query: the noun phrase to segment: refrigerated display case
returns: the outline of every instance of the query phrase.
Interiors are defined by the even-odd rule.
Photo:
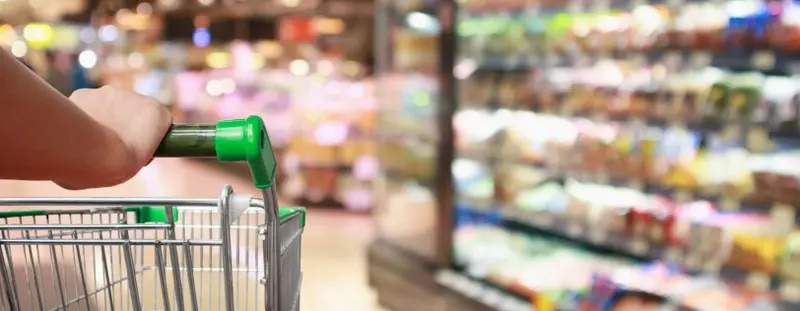
[[[667,307],[703,310],[722,305],[727,310],[795,310],[800,308],[800,280],[790,270],[798,264],[798,171],[792,168],[800,148],[798,51],[795,47],[797,4],[791,1],[761,1],[741,0],[700,3],[688,1],[465,1],[437,3],[433,20],[417,7],[401,15],[395,4],[384,4],[388,42],[383,42],[383,79],[393,83],[382,88],[384,102],[403,100],[402,84],[421,91],[434,84],[414,81],[431,63],[420,42],[394,33],[436,29],[439,51],[436,78],[438,131],[426,129],[423,114],[416,115],[414,126],[403,127],[402,118],[381,121],[381,132],[415,138],[417,131],[438,134],[439,147],[434,149],[433,185],[428,192],[435,198],[439,217],[430,231],[441,241],[439,262],[413,256],[427,269],[410,270],[411,265],[394,265],[416,282],[424,282],[421,270],[433,274],[434,281],[416,286],[447,298],[457,291],[488,310],[603,310],[636,300],[642,303],[637,310]],[[388,260],[374,249],[392,244],[395,257],[416,251],[399,237],[410,236],[416,227],[404,225],[419,211],[409,207],[409,215],[387,213],[399,221],[378,223],[382,238],[374,245],[370,270]],[[398,167],[403,149],[424,150],[419,138],[387,153],[398,157],[381,158],[385,175],[406,176],[428,171],[421,165]],[[375,285],[386,272],[378,269],[372,276]],[[395,68],[402,68],[403,83],[396,82]],[[387,195],[404,192],[382,186]],[[426,103],[426,96],[418,95],[412,102]],[[406,44],[415,47],[413,52],[401,50]],[[567,264],[570,273],[556,272]]]
[[[449,167],[452,156],[452,128],[450,124],[454,105],[454,87],[452,73],[453,23],[455,0],[439,1],[376,1],[375,42],[376,57],[375,77],[379,110],[378,145],[381,177],[377,183],[378,201],[373,211],[378,237],[369,248],[369,281],[378,290],[378,298],[382,305],[392,310],[427,310],[435,305],[451,310],[488,310],[456,292],[446,290],[437,283],[433,273],[449,265],[451,232],[450,227],[450,204],[451,192]]]

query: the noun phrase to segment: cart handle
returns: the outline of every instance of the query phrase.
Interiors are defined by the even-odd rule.
[[[273,185],[277,163],[263,120],[257,116],[250,116],[244,119],[221,120],[216,125],[210,124],[174,124],[168,131],[155,153],[155,157],[215,157],[221,161],[232,162],[246,161],[250,168],[254,183],[257,188],[266,189]]]

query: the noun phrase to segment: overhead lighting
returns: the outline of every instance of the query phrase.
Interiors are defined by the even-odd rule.
[[[150,16],[153,12],[153,8],[152,7],[149,3],[144,2],[139,4],[136,8],[136,13],[140,15],[146,16]]]
[[[308,74],[310,70],[308,62],[307,61],[298,59],[299,60],[293,60],[289,65],[289,71],[293,74],[297,76],[304,76]]]
[[[138,69],[144,67],[146,61],[144,56],[140,53],[136,52],[135,53],[131,53],[128,57],[127,61],[129,67]]]
[[[16,32],[12,26],[7,24],[3,24],[5,25],[0,26],[0,45],[7,47],[11,45],[12,43],[18,39],[18,36]]]
[[[53,30],[51,26],[46,24],[35,23],[27,25],[23,30],[23,36],[28,42],[37,44],[49,42],[52,38],[53,34]]]
[[[78,61],[81,66],[85,68],[90,69],[94,67],[97,63],[98,58],[96,53],[90,50],[85,50],[79,54]]]
[[[210,32],[205,28],[196,28],[193,35],[193,40],[194,44],[198,47],[207,47],[210,43],[211,38],[210,36]]]
[[[321,74],[327,76],[331,75],[334,73],[335,67],[334,69],[334,64],[330,61],[326,60],[322,60],[317,63],[317,71]]]
[[[96,39],[97,35],[94,29],[90,28],[91,27],[86,27],[81,30],[79,35],[82,41],[86,43],[94,43]]]
[[[172,9],[178,6],[180,1],[178,0],[159,0],[158,2],[159,6],[163,8]]]
[[[438,20],[434,17],[430,15],[419,12],[413,12],[408,14],[406,18],[406,24],[411,28],[419,31],[426,32],[437,32],[440,30],[440,26]]]
[[[130,17],[132,14],[132,12],[128,9],[122,9],[118,11],[115,16],[118,22],[119,21],[123,21]]]
[[[229,67],[231,62],[231,58],[230,54],[223,52],[215,52],[209,53],[206,57],[206,61],[208,66],[215,69],[220,69]]]
[[[213,4],[214,2],[214,0],[198,0],[198,3],[205,6],[209,6]]]
[[[291,7],[296,7],[300,5],[301,1],[302,0],[283,0],[281,1],[284,6]]]
[[[23,57],[27,54],[28,50],[27,44],[24,41],[18,40],[11,44],[11,51],[14,56],[18,58],[22,58]]]
[[[105,25],[101,27],[100,27],[98,31],[98,35],[101,41],[106,42],[111,42],[115,41],[118,37],[118,32],[117,28],[113,25]]]

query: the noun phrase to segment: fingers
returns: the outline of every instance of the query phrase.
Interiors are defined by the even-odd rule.
[[[95,171],[87,172],[86,176],[58,183],[61,187],[71,190],[112,186],[122,183],[136,175],[140,169],[150,163],[157,148],[172,124],[172,113],[152,98],[131,92],[106,86],[99,89],[83,89],[75,91],[69,98],[88,115],[99,123],[103,129],[110,137],[103,148],[106,152],[103,157],[99,159]]]

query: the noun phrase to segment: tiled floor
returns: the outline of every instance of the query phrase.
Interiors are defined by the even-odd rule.
[[[374,296],[367,284],[365,247],[372,236],[372,223],[369,217],[333,211],[313,210],[308,215],[307,225],[303,235],[302,264],[304,273],[301,300],[301,311],[377,311]],[[247,180],[239,179],[220,171],[196,162],[174,159],[158,159],[129,182],[117,187],[76,192],[67,191],[47,182],[0,181],[0,197],[37,196],[75,197],[80,196],[186,197],[201,197],[212,198],[218,196],[224,184],[231,184],[237,192],[257,194]],[[221,296],[220,286],[200,286],[199,296],[214,301]],[[153,291],[156,297],[157,279],[145,277],[139,282],[149,290],[140,290],[147,296]],[[17,247],[18,251],[11,252],[17,266],[28,258],[21,255],[23,247]],[[216,304],[201,304],[201,310],[217,310]],[[244,277],[234,283],[258,282],[251,279],[244,273]],[[98,258],[94,251],[83,251],[85,257]],[[151,302],[154,297],[141,297],[142,301]],[[98,306],[90,309],[104,310],[102,301]],[[70,279],[69,284],[81,284],[81,282]],[[23,267],[17,274],[22,276],[26,271]],[[19,277],[18,284],[25,284],[23,277]],[[90,265],[90,260],[85,258],[84,265]],[[48,279],[47,271],[40,278]],[[84,306],[69,309],[85,310]],[[238,309],[243,309],[242,303],[237,303]],[[98,275],[86,272],[92,278]],[[47,291],[60,291],[55,287]],[[124,296],[124,292],[112,294]],[[72,253],[66,257],[75,258]],[[42,248],[44,254],[48,248]],[[24,294],[26,289],[19,292]],[[72,272],[76,276],[81,274]]]

